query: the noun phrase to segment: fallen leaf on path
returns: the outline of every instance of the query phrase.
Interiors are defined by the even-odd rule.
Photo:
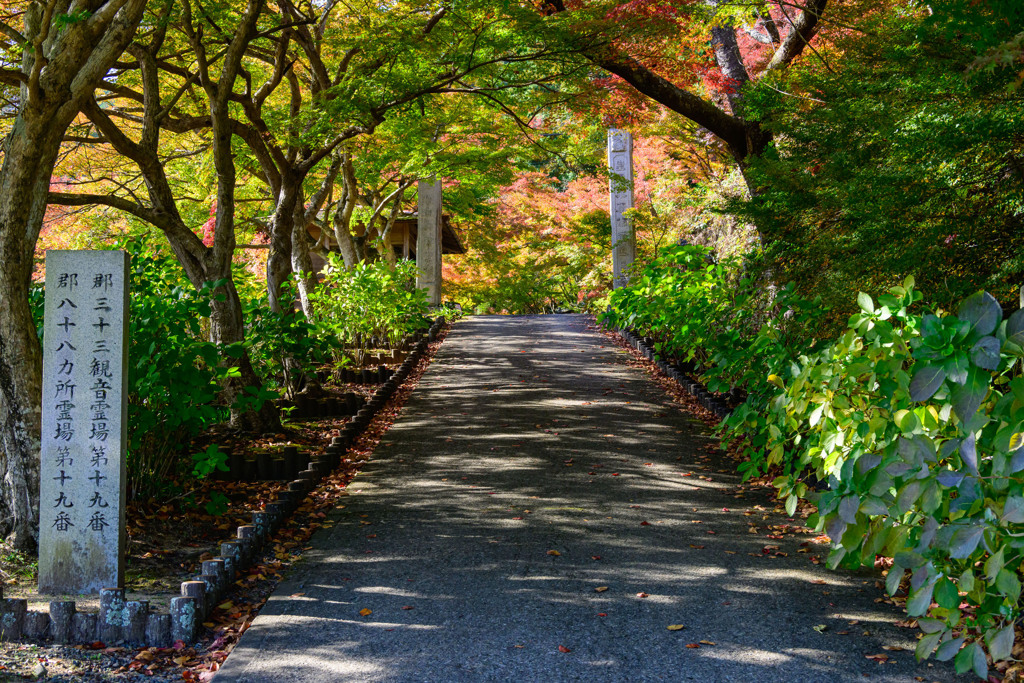
[[[607,586],[601,586],[594,588],[595,592],[604,592],[608,590],[610,588]]]
[[[639,592],[635,595],[639,598],[646,598],[650,595],[644,592]]]
[[[684,629],[686,625],[680,624],[674,624],[667,626],[667,630],[672,631],[679,631]]]
[[[701,644],[708,645],[712,646],[717,644],[716,643],[712,641],[706,640],[700,640],[699,643]]]
[[[561,554],[559,551],[555,550],[549,550],[548,549],[547,554],[553,556],[560,556]]]
[[[411,610],[415,608],[412,606],[407,605],[400,608],[403,610]]]
[[[297,592],[299,593],[294,593],[289,596],[293,598],[304,596],[306,594],[303,592]]]
[[[877,654],[865,655],[866,658],[873,660],[881,664],[889,660],[889,656],[883,653],[881,654]]]
[[[603,613],[597,613],[597,616],[600,617],[606,617],[607,615],[607,613]]]
[[[690,649],[699,649],[701,646],[697,643],[689,643],[685,646]]]
[[[566,653],[570,653],[571,649],[566,647],[562,645],[558,646],[559,652]]]
[[[373,611],[368,608],[364,608],[359,611],[360,616],[368,616],[373,613],[371,612]]]
[[[819,633],[823,633],[829,627],[825,624],[821,624],[813,626],[813,630]]]

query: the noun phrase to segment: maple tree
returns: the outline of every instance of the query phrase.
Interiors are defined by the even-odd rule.
[[[83,104],[131,40],[142,17],[145,0],[111,0],[107,2],[92,1],[70,8],[53,3],[28,3],[9,7],[0,25],[5,61],[0,77],[15,116],[8,130],[0,174],[0,257],[4,261],[0,273],[0,413],[5,417],[0,432],[0,473],[4,481],[0,505],[6,512],[0,529],[9,533],[16,548],[31,547],[37,527],[38,456],[41,422],[40,407],[42,356],[27,298],[34,265],[34,251],[46,209],[48,189],[64,133]]]

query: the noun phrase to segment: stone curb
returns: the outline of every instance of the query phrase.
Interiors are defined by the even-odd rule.
[[[427,350],[428,341],[435,341],[446,321],[439,315],[427,329],[416,333],[416,344],[398,370],[379,386],[370,400],[342,430],[342,435],[333,439],[325,454],[311,459],[308,453],[294,452],[297,462],[305,467],[274,502],[268,503],[265,510],[252,512],[252,524],[237,527],[236,539],[220,544],[220,556],[202,563],[202,574],[181,584],[180,595],[171,599],[169,614],[151,613],[149,601],[125,601],[125,588],[101,588],[99,613],[78,612],[74,600],[51,601],[48,613],[28,610],[25,598],[4,598],[0,584],[0,641],[15,642],[51,641],[58,644],[90,644],[99,640],[107,646],[122,644],[141,647],[169,647],[177,640],[189,643],[195,640],[203,622],[233,583],[238,572],[248,569],[260,558],[263,547],[322,479],[340,464],[342,454],[348,450],[371,422],[373,417],[402,384]]]

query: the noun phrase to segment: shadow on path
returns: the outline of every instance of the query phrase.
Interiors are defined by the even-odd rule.
[[[788,524],[764,497],[735,497],[736,474],[711,455],[714,442],[703,425],[675,409],[660,388],[626,362],[631,357],[590,328],[583,316],[473,317],[457,324],[369,466],[353,481],[331,528],[315,535],[312,549],[274,595],[216,676],[216,681],[431,681],[864,681],[957,681],[947,665],[916,664],[912,652],[916,631],[893,625],[903,616],[892,606],[877,603],[876,576],[829,571],[812,563],[799,535],[769,540],[767,524]],[[884,665],[866,656],[887,654]]]

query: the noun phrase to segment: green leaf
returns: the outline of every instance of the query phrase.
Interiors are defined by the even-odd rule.
[[[984,528],[978,525],[973,525],[960,528],[954,533],[950,542],[950,557],[957,559],[965,559],[971,556],[974,551],[977,547],[983,535]]]
[[[1005,523],[1012,523],[1017,524],[1024,523],[1024,497],[1018,495],[1007,498],[1004,504],[1003,513],[999,519]]]
[[[958,317],[972,325],[972,337],[977,338],[991,334],[996,328],[1002,317],[1002,310],[997,300],[990,294],[981,290],[963,301],[958,312]]]
[[[984,569],[986,574],[986,578],[993,582],[1005,565],[1004,553],[1005,555],[1005,548],[1001,547],[997,552],[991,555],[986,561],[984,565]]]
[[[936,582],[933,580],[911,592],[906,605],[907,614],[914,617],[923,616],[927,611],[932,601],[932,597]]]
[[[976,675],[983,680],[988,679],[988,667],[984,651],[979,642],[973,642],[958,653],[955,660],[955,668],[958,673],[965,673],[972,669]]]
[[[960,600],[958,591],[954,583],[947,578],[943,577],[937,582],[934,593],[934,601],[941,607],[948,609],[955,609],[959,604]]]
[[[867,294],[863,292],[858,292],[858,303],[861,309],[865,312],[871,314],[875,311],[871,297]]]
[[[975,367],[971,367],[968,371],[964,385],[955,387],[952,393],[953,409],[961,423],[966,423],[974,416],[988,392],[989,386],[988,378],[982,376],[982,371]]]
[[[1011,658],[1012,649],[1015,635],[1014,630],[1014,625],[1012,624],[996,631],[989,631],[986,635],[986,642],[990,654],[995,662]]]
[[[930,657],[939,641],[942,636],[942,631],[939,632],[929,633],[923,636],[918,642],[915,652],[915,656],[918,661],[922,661]]]
[[[977,475],[979,473],[978,466],[976,446],[976,438],[974,433],[970,433],[960,444],[959,451],[961,457],[964,463],[972,473]]]
[[[1006,332],[1007,340],[1019,346],[1024,346],[1024,307],[1011,315],[1007,321]]]
[[[932,365],[923,365],[915,371],[913,378],[909,386],[911,399],[914,401],[925,401],[932,397],[942,385],[946,377],[946,372],[940,367]]]
[[[962,646],[966,639],[962,637],[952,639],[941,644],[935,654],[935,658],[939,661],[947,661],[955,656]]]
[[[897,565],[893,565],[888,571],[886,578],[886,589],[889,595],[894,595],[899,588],[900,584],[905,573],[905,569],[901,566]]]
[[[996,577],[995,584],[998,591],[1009,599],[1012,603],[1016,603],[1020,596],[1021,590],[1021,584],[1015,572],[1005,568],[1000,571]]]
[[[857,512],[860,505],[860,500],[856,493],[843,498],[840,502],[838,509],[839,516],[849,524],[855,524],[857,520]]]
[[[993,371],[998,368],[1000,361],[1000,352],[1001,346],[999,340],[992,336],[987,336],[978,340],[971,349],[971,359],[974,365],[987,370]]]

